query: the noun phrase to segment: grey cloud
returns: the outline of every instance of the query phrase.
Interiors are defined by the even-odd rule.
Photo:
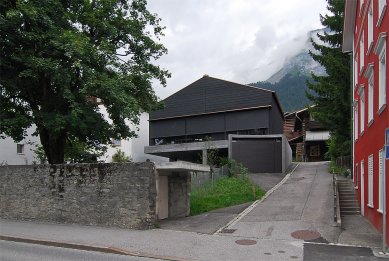
[[[316,1],[308,0],[296,0],[282,1],[282,7],[279,1],[251,0],[240,1],[228,0],[200,1],[192,0],[185,1],[175,0],[149,0],[149,9],[159,15],[162,19],[162,24],[166,26],[166,35],[162,40],[170,53],[157,61],[160,66],[169,70],[172,74],[172,78],[168,80],[166,89],[156,85],[155,90],[158,96],[164,98],[196,80],[206,73],[212,76],[243,83],[265,80],[282,67],[286,60],[294,55],[304,47],[308,31],[319,27],[319,12],[323,12],[325,8],[325,0]]]

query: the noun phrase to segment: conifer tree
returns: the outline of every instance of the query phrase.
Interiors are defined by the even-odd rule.
[[[315,50],[309,54],[326,69],[326,75],[322,76],[312,74],[313,82],[308,82],[308,87],[312,92],[306,93],[307,97],[316,105],[312,110],[313,117],[331,131],[331,139],[329,143],[329,153],[332,159],[342,155],[350,155],[351,151],[351,131],[350,68],[350,58],[348,54],[342,53],[341,47],[343,30],[344,10],[345,1],[337,0],[327,0],[328,3],[327,8],[332,14],[320,16],[322,25],[330,30],[325,30],[324,34],[318,34],[319,42],[311,41]]]

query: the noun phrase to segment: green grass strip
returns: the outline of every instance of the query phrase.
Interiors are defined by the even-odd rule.
[[[261,198],[265,193],[260,187],[253,185],[248,178],[228,177],[224,177],[214,181],[213,187],[211,182],[207,183],[200,187],[194,188],[191,193],[190,202],[191,202],[190,215],[196,215],[216,209],[240,204],[257,200]]]

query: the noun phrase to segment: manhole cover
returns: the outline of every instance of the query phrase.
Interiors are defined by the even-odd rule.
[[[320,233],[316,231],[308,230],[298,230],[300,231],[296,231],[291,234],[292,237],[298,239],[307,240],[311,240],[316,239],[320,237],[321,237]]]
[[[236,230],[237,229],[225,229],[221,230],[221,233],[225,233],[230,234],[234,233]]]
[[[241,240],[236,240],[235,243],[239,245],[254,245],[258,242],[254,240],[243,239]]]

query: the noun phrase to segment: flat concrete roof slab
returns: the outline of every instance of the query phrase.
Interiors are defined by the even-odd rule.
[[[210,166],[208,165],[199,164],[182,161],[177,161],[173,162],[167,162],[155,163],[155,166],[157,171],[161,170],[166,171],[194,171],[209,172],[210,170]]]
[[[184,143],[176,144],[167,144],[163,145],[145,146],[143,151],[147,154],[155,154],[171,152],[197,151],[200,151],[204,149],[217,149],[228,148],[228,141],[226,140],[215,140],[217,141],[199,142]]]

